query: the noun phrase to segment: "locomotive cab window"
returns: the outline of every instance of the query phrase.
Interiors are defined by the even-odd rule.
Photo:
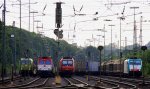
[[[46,64],[51,64],[50,60],[46,60],[45,63]]]
[[[27,60],[23,60],[22,59],[21,64],[31,64],[31,62]]]
[[[44,62],[45,61],[41,60],[40,59],[39,64],[44,64]]]
[[[62,61],[62,63],[65,67],[67,65],[67,61]]]
[[[25,60],[23,60],[22,59],[21,64],[27,64]]]
[[[135,61],[136,65],[141,65],[141,61],[136,61],[136,63]]]
[[[68,60],[68,65],[71,66],[72,66],[73,62],[70,60],[69,62]]]
[[[130,65],[141,65],[141,61],[133,60],[135,61],[130,61]]]
[[[31,64],[31,61],[29,60],[26,61],[28,62],[26,63]]]

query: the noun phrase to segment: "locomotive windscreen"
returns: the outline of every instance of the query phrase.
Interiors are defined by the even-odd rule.
[[[130,60],[130,65],[141,65],[141,61],[139,60],[132,60],[131,62]]]
[[[63,66],[72,66],[73,62],[72,60],[63,60],[62,63]]]
[[[31,63],[30,60],[21,60],[21,64],[30,64]]]
[[[70,67],[73,63],[71,59],[69,62],[68,60],[68,65],[70,65]]]
[[[39,63],[40,64],[44,64],[44,60],[40,60]]]
[[[50,65],[51,63],[51,61],[49,60],[41,60],[40,59],[39,64],[45,64]]]
[[[67,60],[63,60],[65,61],[62,61],[62,63],[64,66],[67,65]]]
[[[46,60],[45,63],[45,64],[50,65],[51,64],[50,60]]]

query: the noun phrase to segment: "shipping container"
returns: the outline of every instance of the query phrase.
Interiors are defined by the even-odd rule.
[[[88,64],[90,73],[91,72],[98,72],[99,70],[100,62],[93,61],[89,61]]]

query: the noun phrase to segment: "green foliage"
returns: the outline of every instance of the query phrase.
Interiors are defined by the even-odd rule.
[[[14,50],[15,46],[16,46],[16,57],[17,69],[19,69],[19,63],[20,59],[27,56],[33,58],[41,56],[51,56],[56,64],[59,58],[63,56],[74,56],[78,48],[67,43],[66,41],[60,40],[59,48],[57,44],[58,42],[51,38],[41,36],[40,34],[32,33],[27,31],[23,29],[19,30],[21,29],[14,27],[14,28],[11,26],[7,26],[6,29],[6,46],[6,58],[4,59],[2,59],[6,61],[6,66],[8,71],[10,71],[11,67],[11,65],[13,57]],[[2,53],[1,48],[2,50],[2,40],[0,43],[0,54],[3,54]],[[59,50],[59,57],[57,58],[56,52]],[[11,34],[13,34],[16,36],[13,38],[11,38]],[[1,28],[0,26],[0,30],[1,32]],[[1,40],[1,36],[0,38]],[[15,44],[16,42],[16,45]],[[1,58],[1,55],[0,56]]]
[[[150,63],[149,63],[145,61],[143,61],[143,64],[142,71],[144,75],[144,76],[149,77],[150,77]]]

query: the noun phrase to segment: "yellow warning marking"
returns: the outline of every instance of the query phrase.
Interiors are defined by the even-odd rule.
[[[61,77],[60,76],[56,76],[55,79],[55,84],[61,84]]]

